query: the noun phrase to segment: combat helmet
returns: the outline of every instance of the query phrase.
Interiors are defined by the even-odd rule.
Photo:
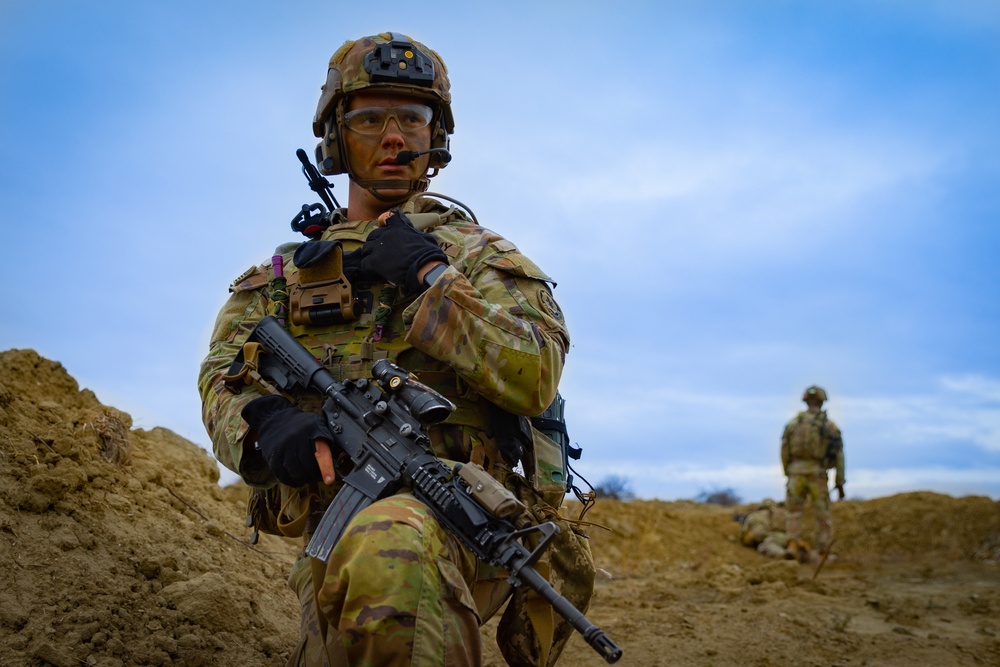
[[[813,400],[818,400],[821,404],[828,400],[827,395],[824,389],[815,385],[813,385],[806,389],[803,395],[802,400],[808,403]]]
[[[346,173],[354,178],[343,147],[344,116],[347,96],[360,91],[373,91],[411,96],[426,102],[435,112],[430,124],[432,149],[449,149],[449,136],[454,130],[454,120],[452,115],[450,85],[445,64],[435,51],[405,35],[393,32],[379,34],[345,42],[330,58],[326,82],[323,86],[313,122],[313,134],[321,140],[316,149],[316,160],[322,174],[333,175]],[[436,170],[445,166],[450,157],[445,151],[430,152],[428,167]],[[355,179],[364,187],[374,191],[380,187],[390,187],[383,182],[365,182]],[[429,181],[425,177],[411,183],[411,190],[425,190]]]

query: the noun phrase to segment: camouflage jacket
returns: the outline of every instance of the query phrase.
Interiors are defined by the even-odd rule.
[[[470,221],[462,212],[429,199],[419,199],[416,212],[436,212],[442,216],[442,223],[429,231],[448,257],[449,266],[424,293],[408,297],[387,284],[358,285],[355,292],[370,304],[355,322],[321,327],[289,325],[289,331],[340,380],[367,377],[374,361],[387,357],[456,403],[458,409],[443,423],[428,430],[436,455],[456,461],[474,461],[491,470],[500,460],[490,418],[493,403],[517,415],[533,416],[543,412],[555,396],[570,339],[562,313],[551,293],[552,280],[505,238]],[[209,354],[202,363],[198,383],[203,405],[203,420],[212,439],[216,458],[252,486],[270,488],[277,484],[259,453],[245,439],[248,429],[240,414],[244,405],[261,394],[252,386],[236,394],[225,386],[223,378],[255,324],[270,312],[269,283],[273,275],[270,263],[247,270],[230,288],[232,295],[219,314],[211,337]],[[375,221],[347,222],[340,211],[321,239],[342,241],[345,253],[360,247],[376,225]],[[291,291],[299,276],[292,260],[297,243],[276,250],[284,257],[284,271]],[[321,403],[318,396],[295,396],[302,409],[319,410]],[[332,497],[337,486],[318,489],[320,496]],[[294,491],[282,487],[283,502]],[[376,320],[383,325],[380,337],[375,334]]]
[[[756,509],[748,514],[741,523],[739,531],[739,537],[742,544],[755,547],[762,543],[769,534],[784,533],[787,516],[787,511],[780,507],[770,506]]]
[[[835,485],[845,484],[845,460],[843,451],[841,430],[833,421],[827,418],[825,411],[811,412],[807,410],[799,412],[785,427],[782,436],[781,457],[785,475],[795,474],[816,475],[824,474],[828,467],[836,468]],[[833,460],[824,465],[824,457],[831,441],[835,441],[839,444]]]

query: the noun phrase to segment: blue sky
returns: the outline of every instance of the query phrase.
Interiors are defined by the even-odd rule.
[[[574,337],[562,385],[572,439],[586,451],[577,469],[593,483],[619,474],[640,497],[674,499],[730,487],[746,500],[784,495],[777,445],[783,424],[799,409],[802,389],[814,382],[828,389],[830,415],[844,430],[849,496],[866,498],[919,489],[1000,498],[1000,268],[1000,5],[990,2],[584,2],[422,3],[399,13],[339,2],[106,2],[5,0],[0,5],[0,239],[5,252],[5,314],[0,320],[0,349],[31,348],[58,362],[103,402],[130,412],[139,428],[164,426],[207,448],[195,383],[212,324],[232,279],[294,236],[287,224],[302,204],[314,201],[295,160],[294,149],[314,147],[310,125],[329,56],[344,40],[389,29],[407,33],[439,50],[449,67],[455,99],[454,159],[431,186],[468,204],[483,224],[509,237],[559,282],[556,292]],[[346,202],[346,181],[339,177],[335,194]]]

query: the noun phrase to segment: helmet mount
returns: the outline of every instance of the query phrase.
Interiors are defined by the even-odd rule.
[[[364,66],[371,83],[405,83],[426,87],[432,86],[434,79],[434,63],[410,41],[401,38],[395,33],[390,33],[394,39],[384,44],[377,44],[373,50],[365,56]]]

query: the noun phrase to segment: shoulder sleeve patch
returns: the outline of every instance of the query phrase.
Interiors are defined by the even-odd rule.
[[[233,293],[257,289],[266,285],[269,280],[269,273],[263,266],[253,266],[235,279],[230,286],[229,291]]]
[[[564,323],[564,317],[561,309],[555,301],[551,293],[548,289],[544,289],[539,292],[539,302],[542,309],[551,317],[560,323]]]

